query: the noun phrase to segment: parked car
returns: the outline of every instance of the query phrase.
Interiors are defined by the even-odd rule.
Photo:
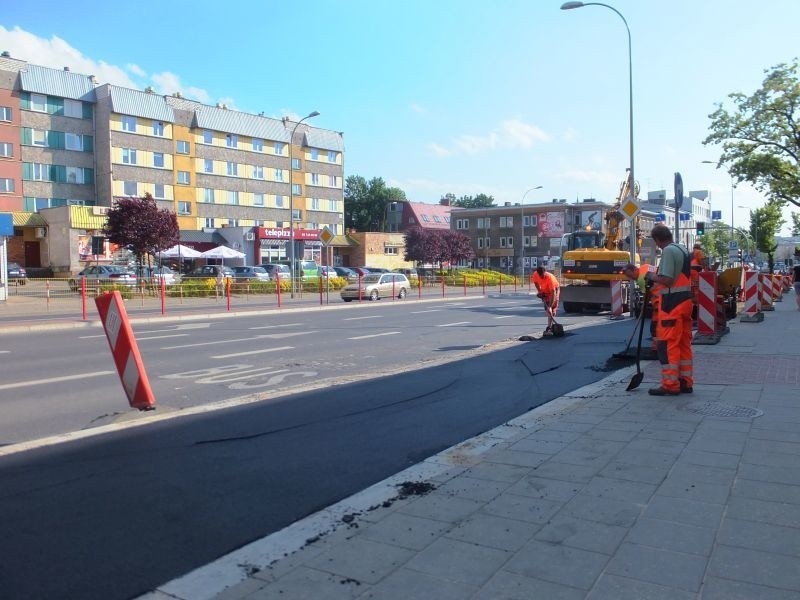
[[[102,285],[122,285],[130,287],[135,287],[138,280],[136,274],[125,267],[114,265],[92,265],[79,272],[75,278],[71,278],[68,282],[70,289],[74,292],[78,290],[81,286],[81,280],[85,279],[88,285],[93,285],[98,283]]]
[[[146,279],[160,282],[163,279],[166,286],[173,285],[178,282],[177,274],[168,266],[163,265],[160,267],[144,267],[143,275]]]
[[[351,270],[353,270],[356,274],[357,275],[365,276],[370,273],[369,269],[365,267],[352,267]]]
[[[27,271],[17,263],[11,262],[7,264],[7,273],[9,284],[25,285],[27,281]]]
[[[230,267],[218,265],[207,265],[198,267],[183,276],[187,278],[216,278],[219,272],[222,272],[223,278],[234,278],[234,272]]]
[[[386,273],[390,272],[390,270],[386,268],[365,266],[367,267],[364,267],[371,273]]]
[[[362,277],[360,283],[350,283],[341,290],[341,296],[345,303],[358,298],[373,300],[377,300],[384,297],[396,297],[401,300],[406,297],[410,284],[405,275],[398,273],[371,273]]]
[[[327,266],[318,266],[318,277],[337,277],[338,275],[333,267]]]
[[[268,274],[271,280],[277,280],[279,276],[283,280],[288,280],[290,277],[290,270],[288,265],[279,263],[269,263],[260,265]]]
[[[342,277],[346,279],[350,282],[358,282],[358,273],[349,268],[345,267],[333,267],[338,277]]]
[[[239,282],[254,281],[270,281],[270,274],[262,266],[237,266],[233,268],[234,274],[234,279]]]

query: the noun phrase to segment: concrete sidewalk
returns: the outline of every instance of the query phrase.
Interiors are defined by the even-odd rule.
[[[800,315],[791,292],[759,323],[730,322],[730,332],[716,345],[695,347],[695,393],[672,397],[652,397],[646,390],[659,382],[659,364],[646,362],[644,383],[634,392],[624,391],[635,369],[628,368],[444,452],[365,491],[145,595],[148,600],[335,599],[593,599],[660,599],[669,600],[800,599]]]

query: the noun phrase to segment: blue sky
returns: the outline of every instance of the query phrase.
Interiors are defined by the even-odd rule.
[[[96,75],[99,81],[184,95],[207,103],[224,102],[235,109],[277,117],[321,112],[311,124],[345,133],[345,174],[383,178],[390,185],[402,188],[411,201],[434,203],[444,194],[492,194],[498,202],[519,202],[528,188],[544,186],[526,195],[525,204],[590,197],[612,202],[625,175],[629,155],[628,48],[624,24],[614,12],[598,5],[562,12],[560,0],[404,0],[400,2],[355,0],[251,1],[208,2],[203,0],[120,3],[86,0],[68,15],[63,1],[41,0],[36,3],[8,2],[0,20],[0,49],[29,62]],[[609,2],[625,16],[632,34],[635,173],[643,192],[673,188],[674,172],[681,172],[685,190],[709,189],[713,208],[730,224],[731,190],[729,175],[701,161],[718,159],[719,150],[701,145],[708,132],[708,114],[732,92],[752,93],[760,86],[765,69],[800,55],[796,34],[800,5],[796,0],[771,0],[768,4],[745,0],[613,0]],[[748,209],[762,205],[762,196],[745,185],[733,191],[734,225],[748,225]]]

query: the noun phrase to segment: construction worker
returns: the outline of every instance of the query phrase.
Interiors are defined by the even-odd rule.
[[[559,304],[560,288],[557,278],[551,273],[545,270],[544,265],[538,265],[535,270],[532,278],[533,283],[537,290],[537,296],[542,299],[545,305],[547,313],[548,323],[545,333],[551,332]]]
[[[690,252],[683,246],[674,242],[671,230],[663,224],[657,224],[652,229],[651,236],[658,248],[663,251],[657,273],[649,273],[645,276],[646,280],[653,285],[652,293],[658,297],[659,301],[656,329],[658,354],[662,369],[661,385],[650,389],[649,394],[659,396],[693,393],[692,317],[692,298],[690,274]]]

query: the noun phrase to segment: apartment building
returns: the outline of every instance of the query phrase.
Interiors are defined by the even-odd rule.
[[[9,257],[28,266],[50,266],[57,270],[74,270],[80,267],[81,253],[76,249],[65,255],[60,244],[49,245],[50,237],[65,234],[64,227],[50,228],[31,215],[47,215],[43,209],[65,206],[84,207],[71,213],[102,217],[117,198],[152,195],[160,206],[177,213],[182,243],[212,245],[220,238],[247,254],[247,263],[287,259],[291,252],[287,245],[290,237],[295,238],[295,257],[319,259],[322,248],[318,233],[326,226],[335,234],[343,234],[343,175],[344,153],[343,134],[301,123],[231,110],[223,105],[210,106],[175,95],[158,95],[152,88],[137,90],[97,82],[93,76],[35,65],[4,55],[0,57],[0,210],[14,214],[15,235],[9,242]],[[100,230],[88,230],[73,225],[71,235],[78,245]],[[97,220],[80,219],[83,225]],[[214,235],[225,228],[225,236]]]

